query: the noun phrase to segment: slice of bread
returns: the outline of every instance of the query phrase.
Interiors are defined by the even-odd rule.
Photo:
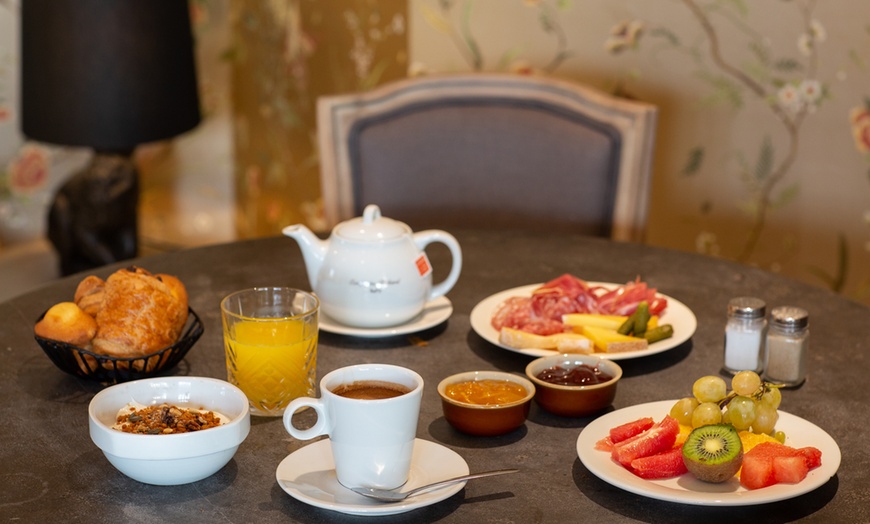
[[[579,333],[568,332],[549,335],[539,335],[507,327],[500,329],[499,339],[500,343],[516,349],[546,349],[568,353],[593,353],[593,345],[589,338]]]

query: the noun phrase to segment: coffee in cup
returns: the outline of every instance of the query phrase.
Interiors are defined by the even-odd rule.
[[[395,383],[380,381],[359,381],[348,384],[342,384],[331,391],[335,394],[347,398],[366,400],[378,400],[396,397],[407,393],[411,391],[408,387]]]
[[[320,382],[321,398],[302,397],[290,402],[284,413],[284,425],[290,435],[301,440],[307,440],[328,434],[338,481],[346,487],[369,487],[387,489],[397,488],[408,481],[423,389],[423,379],[414,371],[398,366],[383,364],[362,364],[338,369],[327,374]],[[293,414],[303,408],[312,408],[318,418],[310,429],[298,429],[293,424]]]

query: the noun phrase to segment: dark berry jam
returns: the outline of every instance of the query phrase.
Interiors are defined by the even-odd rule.
[[[537,378],[543,381],[557,385],[574,386],[594,385],[610,381],[613,377],[601,371],[597,366],[593,367],[586,364],[567,368],[560,366],[552,367],[544,370],[537,375]]]

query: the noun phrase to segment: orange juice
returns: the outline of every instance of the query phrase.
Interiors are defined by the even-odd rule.
[[[225,335],[227,369],[229,381],[239,387],[249,399],[253,414],[280,416],[289,402],[298,397],[313,396],[315,391],[317,340],[317,328],[300,319],[283,319],[253,320],[234,322]]]

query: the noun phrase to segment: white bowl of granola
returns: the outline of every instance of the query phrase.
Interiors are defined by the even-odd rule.
[[[247,398],[239,388],[221,380],[202,377],[162,377],[132,381],[112,386],[96,394],[89,404],[89,428],[91,439],[103,452],[111,464],[124,474],[143,483],[159,485],[178,485],[199,481],[217,472],[229,462],[250,431],[250,416]]]

